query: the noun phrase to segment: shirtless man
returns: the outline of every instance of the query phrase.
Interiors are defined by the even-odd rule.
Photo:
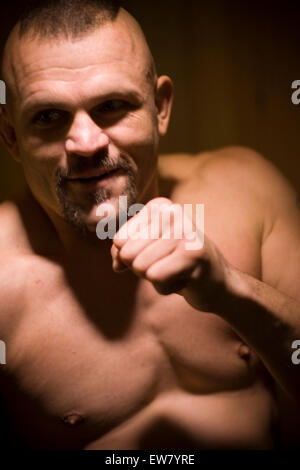
[[[241,448],[270,449],[275,445],[279,414],[276,387],[295,399],[299,393],[299,370],[291,361],[291,343],[300,337],[299,277],[300,273],[300,221],[294,192],[273,166],[251,150],[231,148],[196,156],[166,157],[159,163],[161,174],[175,183],[168,195],[158,185],[157,158],[159,137],[167,132],[173,92],[171,79],[166,76],[156,77],[153,61],[139,26],[126,10],[102,9],[87,1],[80,11],[77,2],[55,2],[26,16],[15,27],[7,40],[3,62],[3,74],[8,90],[7,105],[1,108],[1,136],[10,153],[23,167],[29,190],[19,198],[1,206],[0,337],[7,346],[6,365],[0,365],[1,398],[7,423],[1,430],[14,447],[54,449]],[[159,239],[139,242],[117,235],[114,240],[99,240],[96,234],[97,208],[108,201],[117,209],[120,194],[128,196],[129,203],[165,204],[163,211],[168,211],[168,203],[205,203],[205,243],[202,249],[186,251],[185,240]],[[126,222],[127,227],[142,216],[142,212]]]

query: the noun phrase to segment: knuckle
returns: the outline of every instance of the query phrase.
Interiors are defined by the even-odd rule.
[[[119,251],[116,247],[112,246],[111,251],[111,256],[113,259],[117,258],[118,254]]]
[[[112,250],[114,246],[117,250],[121,249],[124,243],[125,242],[121,239],[117,237],[115,237],[113,241]]]
[[[145,268],[146,270],[145,264],[141,262],[142,261],[137,258],[133,261],[132,266],[133,270],[137,272],[137,273],[141,275],[145,273]]]
[[[153,205],[158,205],[160,206],[165,204],[166,205],[171,205],[172,203],[173,202],[169,199],[164,197],[158,197],[154,198],[147,203],[145,207],[147,206],[150,207]]]
[[[150,268],[146,271],[146,276],[148,280],[154,284],[162,282],[157,272],[153,271],[150,266]]]
[[[130,263],[132,260],[133,255],[132,254],[131,250],[127,247],[125,246],[121,248],[119,252],[119,259],[124,262],[126,263]]]

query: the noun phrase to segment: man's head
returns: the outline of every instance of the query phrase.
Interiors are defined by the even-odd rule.
[[[50,0],[35,9],[30,9],[16,25],[8,38],[4,53],[2,68],[7,87],[7,104],[1,114],[1,136],[14,158],[22,163],[27,182],[35,197],[49,214],[62,216],[76,227],[92,230],[97,222],[96,212],[97,204],[105,200],[113,203],[117,209],[119,195],[128,195],[129,205],[136,200],[143,202],[153,193],[159,136],[165,134],[168,124],[172,99],[172,84],[167,76],[157,78],[152,56],[140,27],[130,14],[108,1],[86,0]],[[99,179],[99,173],[114,171],[110,177]]]

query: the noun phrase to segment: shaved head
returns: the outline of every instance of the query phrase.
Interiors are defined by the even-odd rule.
[[[152,55],[141,27],[131,14],[121,7],[115,15],[104,12],[90,22],[87,21],[83,22],[82,27],[78,24],[71,23],[72,27],[68,29],[66,24],[59,25],[59,21],[56,21],[56,28],[43,28],[42,23],[35,21],[19,21],[12,30],[7,40],[4,50],[1,67],[2,71],[2,75],[7,86],[7,101],[8,109],[11,110],[11,102],[13,97],[18,99],[20,91],[18,84],[18,76],[21,71],[22,58],[25,56],[28,50],[34,42],[52,44],[67,41],[74,42],[82,40],[83,37],[94,32],[100,28],[105,28],[109,23],[113,23],[117,25],[123,37],[127,36],[127,44],[131,49],[137,60],[141,62],[147,80],[154,88],[156,83],[157,77],[155,64]]]
[[[46,5],[54,5],[53,10],[43,8],[15,25],[8,38],[5,48],[3,62],[3,73],[7,88],[7,104],[0,118],[1,134],[12,156],[22,164],[25,177],[32,194],[49,215],[58,216],[82,231],[93,231],[97,221],[97,206],[106,200],[110,200],[118,212],[119,196],[127,196],[130,203],[146,201],[156,191],[158,147],[160,137],[166,133],[171,109],[173,89],[171,80],[165,76],[157,77],[153,58],[144,35],[137,21],[125,10],[121,8],[113,15],[105,10],[101,12],[96,8],[99,0],[47,0]],[[81,18],[80,10],[71,16],[72,8],[80,3],[90,5]],[[115,175],[103,180],[98,172],[103,172]],[[55,18],[55,5],[61,9],[61,15]]]

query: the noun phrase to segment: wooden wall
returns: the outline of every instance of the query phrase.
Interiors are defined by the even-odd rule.
[[[140,21],[148,38],[160,72],[169,74],[175,82],[175,101],[169,135],[162,140],[161,152],[196,152],[228,145],[244,145],[252,147],[277,164],[300,190],[300,105],[296,106],[291,103],[291,82],[300,78],[300,0],[267,0],[216,0],[200,1],[168,0],[148,2],[129,0],[126,4]]]

